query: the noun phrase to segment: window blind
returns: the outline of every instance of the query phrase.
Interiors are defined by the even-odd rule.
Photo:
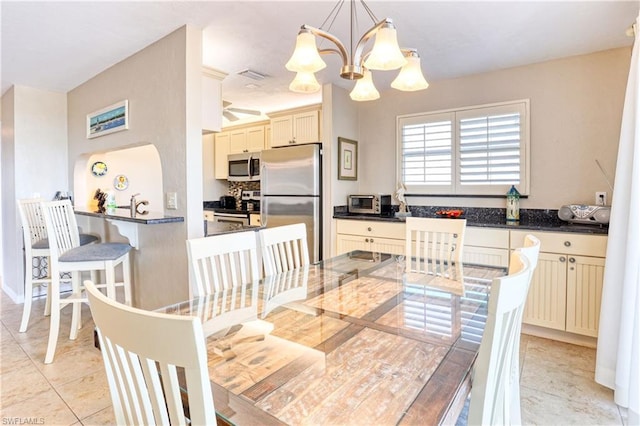
[[[464,119],[459,120],[460,150],[460,181],[462,185],[499,185],[520,184],[520,113],[511,113],[513,114],[490,115]]]
[[[433,185],[450,185],[452,181],[452,120],[446,120],[406,125],[402,126],[402,177],[404,182],[408,184]]]

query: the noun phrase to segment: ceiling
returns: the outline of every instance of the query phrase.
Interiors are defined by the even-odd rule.
[[[303,24],[319,27],[335,5],[335,1],[150,1],[128,2],[51,1],[29,2],[3,0],[0,4],[2,93],[14,84],[60,92],[67,92],[108,68],[185,24],[191,24],[203,29],[203,64],[229,74],[223,82],[223,97],[235,107],[270,111],[320,102],[320,94],[304,95],[289,92],[288,86],[294,75],[283,67],[292,52],[299,27]],[[634,39],[624,34],[638,16],[639,1],[494,1],[371,1],[366,2],[378,19],[393,18],[401,47],[416,47],[421,55],[423,72],[430,82],[630,45]],[[340,60],[336,54],[325,57],[328,67],[317,74],[320,84],[332,83],[349,89],[355,83],[339,78]],[[348,46],[349,1],[329,30]],[[374,81],[381,93],[381,103],[397,71],[374,71]],[[358,4],[358,39],[373,23]],[[264,80],[256,81],[236,74],[247,68],[268,76]],[[331,44],[324,40],[318,47],[327,49]],[[260,87],[246,88],[250,82]]]

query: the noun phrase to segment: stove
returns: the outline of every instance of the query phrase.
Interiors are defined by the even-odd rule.
[[[241,200],[241,209],[250,212],[248,213],[255,212],[260,212],[260,191],[250,190],[246,190],[242,191]]]

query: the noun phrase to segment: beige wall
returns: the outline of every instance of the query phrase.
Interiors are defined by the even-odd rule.
[[[21,302],[24,294],[23,243],[20,220],[18,215],[16,200],[38,196],[50,200],[58,190],[70,190],[68,178],[67,143],[67,126],[66,121],[67,103],[65,94],[18,86],[13,86],[2,98],[4,115],[2,125],[2,217],[3,239],[3,289],[14,301]]]
[[[531,190],[529,198],[520,202],[523,208],[558,209],[562,204],[575,203],[594,204],[595,191],[606,191],[610,202],[612,193],[595,162],[597,158],[612,182],[614,176],[620,125],[631,52],[629,47],[449,80],[432,82],[426,91],[407,93],[390,90],[381,93],[381,99],[360,105],[359,176],[359,191],[363,193],[395,192],[396,169],[396,116],[400,115],[529,98],[531,109]],[[408,204],[503,207],[504,199],[493,199],[427,197],[409,197]],[[428,69],[428,55],[422,58],[424,71]]]
[[[357,193],[358,185],[357,181],[338,180],[338,159],[337,155],[338,149],[338,136],[353,140],[358,140],[358,115],[357,104],[350,100],[348,90],[332,85],[324,85],[322,94],[323,100],[322,108],[323,120],[322,138],[323,142],[323,190],[324,200],[323,213],[324,217],[323,224],[324,230],[323,235],[324,257],[330,257],[335,246],[335,234],[333,217],[333,206],[345,205],[348,194]]]
[[[187,26],[181,28],[105,71],[68,93],[69,163],[73,164],[79,157],[88,153],[150,143],[157,147],[162,167],[163,193],[178,192],[178,210],[165,211],[166,215],[185,216],[185,222],[176,224],[139,225],[140,249],[133,252],[134,303],[147,309],[188,298],[188,273],[185,240],[191,236],[202,236],[202,198],[201,75],[201,30]],[[129,129],[90,140],[86,139],[86,114],[125,99],[129,100]],[[105,234],[118,235],[114,230],[107,230]]]

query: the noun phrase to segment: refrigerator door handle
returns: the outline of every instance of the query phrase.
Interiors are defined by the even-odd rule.
[[[269,201],[265,197],[261,197],[260,222],[261,226],[267,228],[268,215],[267,213]],[[261,163],[260,165],[261,187],[267,187],[267,181],[266,166]]]

